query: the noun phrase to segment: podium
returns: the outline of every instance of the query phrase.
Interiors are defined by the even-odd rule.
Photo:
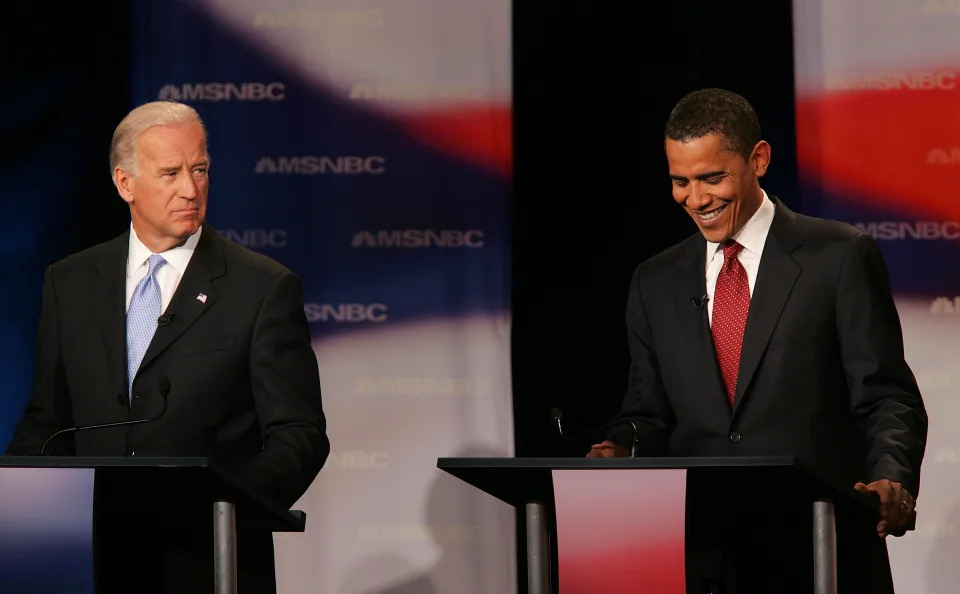
[[[182,508],[206,506],[212,514],[213,538],[213,568],[216,594],[235,594],[237,590],[237,522],[267,532],[302,532],[305,528],[305,512],[289,511],[253,490],[237,476],[206,457],[70,457],[0,456],[0,469],[42,469],[43,473],[64,473],[85,469],[93,473],[99,496],[108,499],[112,512],[125,513],[129,517],[147,517],[155,513],[175,514]],[[125,546],[122,542],[95,542],[94,546],[99,548],[99,555],[109,558],[111,549]],[[124,491],[120,493],[100,493],[103,489]],[[106,539],[101,533],[94,535],[94,539]]]
[[[837,594],[836,518],[875,525],[878,520],[876,500],[845,485],[836,485],[824,479],[801,461],[791,457],[671,458],[543,458],[438,458],[438,468],[525,512],[528,594],[550,594],[556,591],[552,580],[558,577],[560,594],[643,592],[666,594],[711,591],[706,585],[688,583],[688,559],[704,551],[723,548],[733,537],[745,542],[764,528],[762,522],[781,521],[806,532],[812,550],[805,551],[813,566],[813,591],[817,594]]]

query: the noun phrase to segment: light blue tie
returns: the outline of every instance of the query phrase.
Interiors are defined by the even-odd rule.
[[[147,349],[157,328],[162,302],[160,286],[156,278],[156,273],[166,262],[162,256],[153,253],[148,259],[148,271],[146,275],[137,285],[132,296],[126,319],[127,337],[127,358],[128,398],[132,398],[132,384]]]

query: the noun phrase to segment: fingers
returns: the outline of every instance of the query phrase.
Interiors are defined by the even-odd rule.
[[[911,520],[914,507],[914,500],[911,494],[899,483],[884,479],[865,484],[857,482],[853,487],[860,492],[876,494],[879,499],[878,511],[881,518],[876,527],[878,536],[885,538],[889,535],[902,535]]]
[[[598,444],[594,444],[591,448],[586,457],[591,458],[612,458],[617,456],[616,445],[610,441],[605,441]]]
[[[887,517],[887,522],[885,528],[885,533],[897,536],[902,536],[906,531],[913,519],[915,501],[911,494],[905,489],[899,488],[897,491],[897,498],[891,502],[890,510]]]
[[[603,457],[602,448],[603,447],[598,444],[591,446],[590,451],[586,455],[587,458],[598,458]]]

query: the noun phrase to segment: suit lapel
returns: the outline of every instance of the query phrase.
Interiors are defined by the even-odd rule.
[[[771,197],[776,205],[776,210],[762,255],[746,324],[740,362],[733,414],[735,415],[741,406],[743,397],[754,375],[796,280],[802,268],[790,255],[803,242],[795,233],[794,214],[775,198]]]
[[[180,282],[169,304],[163,314],[171,319],[168,324],[158,327],[141,363],[140,370],[144,369],[192,325],[202,315],[213,306],[218,297],[218,293],[212,281],[225,274],[221,240],[209,226],[204,225],[200,239]]]
[[[698,307],[696,302],[706,295],[705,263],[706,259],[706,242],[699,234],[689,241],[689,247],[677,263],[682,270],[677,288],[677,310],[684,343],[689,345],[692,362],[691,369],[702,370],[697,376],[702,385],[701,393],[710,396],[707,400],[716,404],[729,414],[727,402],[708,320],[706,305]]]
[[[126,267],[129,248],[129,231],[114,240],[108,247],[105,255],[96,262],[98,282],[92,290],[92,302],[96,311],[107,358],[107,366],[111,390],[122,397],[127,394],[126,379],[126,336],[125,315]]]
[[[107,248],[105,255],[96,262],[97,281],[91,288],[91,303],[96,315],[106,353],[109,379],[111,390],[122,396],[126,394],[126,336],[125,317],[126,265],[129,246],[129,231],[112,241]]]

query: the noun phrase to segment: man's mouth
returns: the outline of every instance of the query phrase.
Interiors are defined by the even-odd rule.
[[[728,205],[725,204],[717,208],[704,212],[700,212],[696,213],[698,218],[703,221],[708,221],[714,219],[720,215],[725,209]]]

